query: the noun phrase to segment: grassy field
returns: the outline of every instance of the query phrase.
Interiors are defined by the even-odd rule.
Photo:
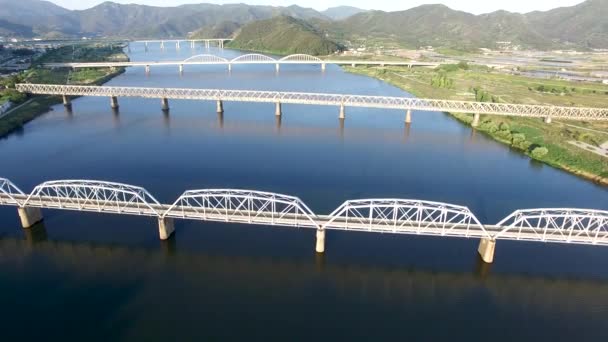
[[[21,129],[23,125],[39,115],[48,111],[51,106],[60,103],[60,98],[53,96],[36,96],[30,98],[14,90],[14,84],[23,82],[49,84],[101,84],[124,71],[123,69],[102,68],[98,69],[80,69],[73,71],[67,68],[55,69],[42,68],[40,64],[52,62],[80,61],[85,62],[112,60],[127,60],[128,58],[119,47],[91,45],[92,46],[82,46],[75,49],[71,47],[65,47],[50,51],[35,62],[32,68],[15,77],[4,81],[7,89],[0,93],[0,99],[9,97],[17,105],[30,99],[28,103],[0,119],[0,137],[3,137],[13,131]]]
[[[569,106],[605,107],[608,102],[608,86],[602,84],[574,82],[559,80],[542,80],[500,73],[483,67],[457,66],[453,65],[436,69],[420,68],[409,69],[400,67],[345,67],[347,71],[378,78],[395,85],[419,97],[443,99]],[[482,116],[478,130],[534,159],[592,180],[601,184],[608,185],[608,159],[570,144],[567,141],[580,141],[596,146],[608,141],[608,122],[553,120],[553,124],[545,124],[542,119],[492,116]],[[452,114],[455,118],[466,124],[472,124],[473,114]]]

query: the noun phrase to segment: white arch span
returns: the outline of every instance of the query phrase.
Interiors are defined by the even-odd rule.
[[[183,60],[183,63],[195,62],[198,63],[229,63],[229,60],[225,59],[225,58],[214,55],[208,54],[199,54],[201,55],[196,55]]]
[[[237,57],[231,60],[230,63],[249,62],[277,62],[277,60],[271,57],[261,54],[246,54]]]

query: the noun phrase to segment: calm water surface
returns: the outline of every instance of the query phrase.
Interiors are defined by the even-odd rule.
[[[481,265],[475,252],[478,241],[336,232],[327,233],[327,252],[322,258],[314,254],[314,231],[264,227],[178,221],[174,239],[159,242],[154,219],[53,211],[45,211],[45,222],[30,231],[20,230],[15,208],[0,208],[0,318],[6,340],[224,340],[228,339],[333,340],[436,340],[449,338],[453,340],[602,340],[608,338],[603,322],[608,315],[608,249],[499,241],[494,266]],[[277,192],[298,196],[319,214],[327,214],[349,198],[413,198],[447,202],[469,206],[482,222],[493,224],[516,209],[546,207],[608,208],[608,190],[568,174],[536,163],[488,139],[441,113],[414,112],[412,127],[405,127],[401,111],[347,108],[347,120],[339,123],[338,108],[284,105],[281,122],[275,118],[273,104],[226,103],[223,118],[215,114],[215,102],[170,101],[170,114],[161,113],[159,100],[120,99],[120,112],[113,113],[106,98],[81,98],[74,101],[71,114],[60,105],[0,143],[1,176],[10,179],[27,191],[45,180],[81,178],[114,181],[143,186],[162,202],[171,202],[185,190],[200,188],[242,188]],[[142,68],[131,69],[107,84],[133,86],[250,89],[410,96],[399,89],[370,78],[347,74],[331,65],[324,74],[315,66],[284,66],[278,75],[272,66],[235,66],[231,74],[223,67],[187,67],[182,76],[175,67],[154,67],[148,77]],[[157,46],[145,53],[142,45],[133,45],[131,60],[177,60],[205,52],[201,48],[159,51]],[[239,51],[210,51],[232,59]]]

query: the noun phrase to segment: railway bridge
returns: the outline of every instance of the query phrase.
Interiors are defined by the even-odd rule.
[[[555,119],[580,120],[608,120],[608,108],[565,107],[555,106],[480,102],[414,98],[410,97],[396,97],[361,95],[291,92],[215,89],[127,87],[36,84],[17,84],[15,89],[24,93],[62,96],[64,105],[71,106],[70,96],[85,96],[108,97],[112,108],[118,108],[118,97],[134,97],[160,99],[162,110],[169,110],[169,99],[217,101],[217,113],[224,113],[223,101],[266,103],[275,104],[275,115],[282,116],[282,104],[318,105],[339,107],[339,119],[346,119],[346,107],[380,108],[401,110],[405,111],[405,123],[412,123],[412,110],[459,113],[470,113],[474,114],[472,126],[476,127],[480,121],[480,115],[497,115],[542,118],[548,123]]]
[[[316,233],[316,252],[324,253],[326,231],[335,230],[442,237],[447,238],[471,238],[480,240],[478,251],[485,263],[493,263],[496,241],[508,240],[600,246],[608,246],[608,211],[569,208],[517,210],[496,224],[482,224],[467,207],[453,204],[411,199],[363,199],[346,201],[330,214],[317,215],[298,197],[276,193],[253,190],[223,189],[187,190],[172,203],[162,204],[152,194],[142,187],[112,182],[88,180],[62,180],[45,182],[35,187],[29,194],[24,192],[8,179],[0,178],[0,205],[17,207],[23,228],[29,228],[43,220],[41,209],[50,209],[152,217],[157,219],[160,239],[168,240],[175,229],[174,220],[178,219],[314,229]]]

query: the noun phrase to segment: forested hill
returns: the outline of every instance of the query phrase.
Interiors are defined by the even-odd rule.
[[[340,50],[340,46],[324,37],[322,33],[318,32],[312,25],[302,20],[287,16],[281,16],[248,24],[241,28],[235,39],[228,46],[234,48],[281,54],[296,54],[300,53],[314,55],[327,55]]]

